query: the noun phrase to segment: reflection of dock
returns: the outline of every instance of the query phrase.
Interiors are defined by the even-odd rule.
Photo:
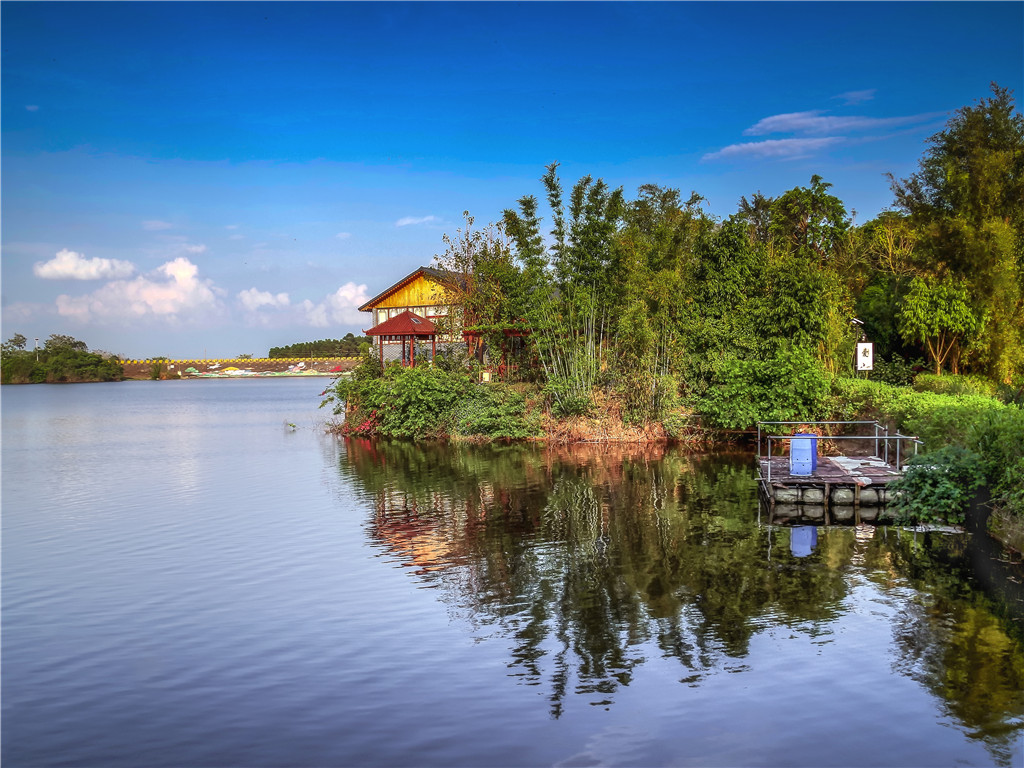
[[[772,522],[809,522],[814,523],[886,521],[891,519],[884,509],[890,498],[888,484],[902,475],[902,458],[906,457],[908,447],[912,446],[915,453],[920,442],[917,438],[900,434],[890,435],[887,430],[876,422],[763,422],[758,425],[758,480],[762,501],[766,503]],[[790,425],[806,430],[840,426],[871,427],[873,434],[822,436],[805,432],[794,435],[763,434],[762,429]],[[820,442],[832,445],[845,441],[857,446],[865,446],[872,455],[854,455],[818,456]],[[812,460],[800,464],[793,452],[796,448],[813,450]],[[780,448],[789,455],[772,455]]]

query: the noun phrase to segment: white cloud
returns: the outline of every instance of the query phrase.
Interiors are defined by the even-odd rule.
[[[347,239],[351,237],[351,233],[345,232],[341,232],[337,233],[336,238],[342,240]]]
[[[872,100],[873,99],[877,89],[865,89],[867,90],[849,91],[833,97],[835,99],[839,99],[843,100],[845,105],[853,105]]]
[[[41,108],[37,105],[27,105],[26,104],[25,109],[30,112],[35,112],[39,110]]]
[[[191,254],[201,254],[207,251],[207,246],[204,244],[187,244],[182,247],[185,251]]]
[[[780,133],[797,134],[794,138],[776,139],[732,144],[702,156],[703,161],[736,158],[761,158],[790,159],[803,158],[840,143],[851,145],[886,138],[885,131],[904,126],[919,126],[944,113],[933,113],[881,118],[868,117],[860,115],[844,116],[828,115],[825,110],[810,110],[773,115],[762,119],[742,132],[746,136],[761,136]],[[875,90],[849,91],[834,98],[845,98],[849,104],[870,100]],[[862,132],[870,135],[854,138],[848,134]]]
[[[369,300],[366,284],[357,285],[351,281],[340,287],[317,305],[307,299],[300,306],[307,322],[313,327],[327,327],[333,325],[357,325],[365,321],[366,317],[357,308]]]
[[[774,115],[763,119],[744,131],[744,135],[764,135],[776,133],[832,134],[850,131],[860,131],[885,129],[923,122],[934,117],[936,113],[888,118],[873,118],[861,116],[827,116],[820,110]]]
[[[211,280],[198,278],[198,267],[186,258],[180,257],[161,265],[151,277],[139,276],[132,280],[115,280],[87,295],[78,297],[62,295],[57,298],[57,308],[60,315],[86,321],[91,319],[108,320],[136,320],[150,318],[174,320],[183,315],[202,315],[219,308],[218,294],[223,292],[214,287]]]
[[[242,306],[247,310],[251,312],[258,311],[261,307],[280,308],[289,306],[290,300],[287,293],[272,294],[266,291],[261,291],[254,287],[238,293],[237,297]]]
[[[63,248],[50,261],[34,263],[33,272],[37,277],[44,279],[65,279],[88,280],[125,278],[133,274],[135,267],[130,262],[113,259],[95,258],[87,259],[81,254]]]
[[[404,217],[398,220],[395,224],[396,227],[401,227],[432,222],[438,220],[436,216],[430,215],[431,216],[419,217]]]
[[[226,224],[225,229],[231,230],[239,229],[238,225],[233,224],[231,225],[227,225]]]
[[[704,155],[701,160],[729,159],[749,157],[758,158],[795,159],[806,157],[815,152],[828,146],[843,142],[843,137],[825,137],[823,138],[803,138],[768,140],[730,145],[718,151]]]
[[[141,225],[144,230],[151,231],[158,231],[173,228],[171,223],[159,220],[145,220]]]

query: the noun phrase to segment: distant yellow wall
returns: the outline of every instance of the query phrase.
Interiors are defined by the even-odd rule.
[[[400,307],[418,307],[450,303],[448,292],[442,284],[421,274],[414,280],[383,299],[372,307],[374,309]]]

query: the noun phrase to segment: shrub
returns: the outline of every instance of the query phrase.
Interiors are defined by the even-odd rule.
[[[912,384],[918,372],[923,368],[924,364],[920,359],[908,362],[899,353],[892,353],[891,358],[887,363],[881,356],[875,360],[873,369],[869,375],[870,380],[896,386],[906,386]]]
[[[981,459],[975,452],[956,446],[947,446],[927,454],[915,457],[908,462],[903,476],[889,484],[888,488],[893,497],[889,507],[898,523],[918,522],[960,524],[964,519],[964,513],[974,493],[985,482]]]
[[[913,387],[916,391],[950,395],[978,395],[988,397],[996,397],[997,387],[993,382],[983,377],[967,375],[948,375],[938,376],[934,374],[921,373],[913,381]]]
[[[465,436],[485,436],[493,438],[516,439],[532,437],[541,432],[538,418],[528,418],[526,400],[522,395],[502,385],[472,385],[452,410],[450,430],[454,434]]]
[[[730,429],[744,429],[752,427],[759,421],[812,420],[824,414],[832,378],[809,352],[799,347],[793,347],[777,353],[773,358],[766,360],[729,360],[715,374],[711,388],[695,403],[712,427]]]
[[[985,414],[1002,410],[1008,407],[996,399],[979,395],[946,395],[929,392],[920,392],[904,387],[893,387],[882,383],[858,379],[837,379],[832,387],[837,405],[834,416],[845,418],[874,418],[905,434],[914,434],[924,440],[929,450],[951,444],[964,445],[967,432]]]
[[[1000,410],[993,410],[984,414],[971,426],[965,439],[968,446],[981,455],[984,475],[991,488],[994,504],[1008,512],[1024,518],[1024,411],[1014,405]]]
[[[1024,518],[1024,410],[991,397],[963,394],[958,395],[923,392],[858,379],[838,379],[834,385],[834,393],[840,406],[836,411],[844,418],[861,417],[876,418],[903,432],[920,436],[925,441],[925,451],[913,465],[933,463],[937,451],[945,450],[964,450],[976,457],[979,471],[991,489],[994,506],[998,512]],[[946,475],[947,480],[955,479],[958,475],[954,472]],[[964,487],[961,492],[968,495],[974,490]]]

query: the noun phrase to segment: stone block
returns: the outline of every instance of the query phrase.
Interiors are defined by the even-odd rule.
[[[824,500],[824,494],[822,489],[811,487],[803,489],[802,500],[805,504],[823,504]]]
[[[878,506],[866,506],[860,508],[860,517],[862,521],[869,522],[876,521],[879,515],[880,509]]]
[[[776,502],[782,504],[794,504],[800,501],[800,489],[795,487],[776,487],[774,490],[774,497]]]
[[[854,494],[852,489],[846,488],[836,488],[831,490],[831,500],[834,505],[852,505],[854,502]]]
[[[879,503],[878,490],[873,488],[861,488],[859,496],[859,501],[861,505],[868,506],[877,506]]]

